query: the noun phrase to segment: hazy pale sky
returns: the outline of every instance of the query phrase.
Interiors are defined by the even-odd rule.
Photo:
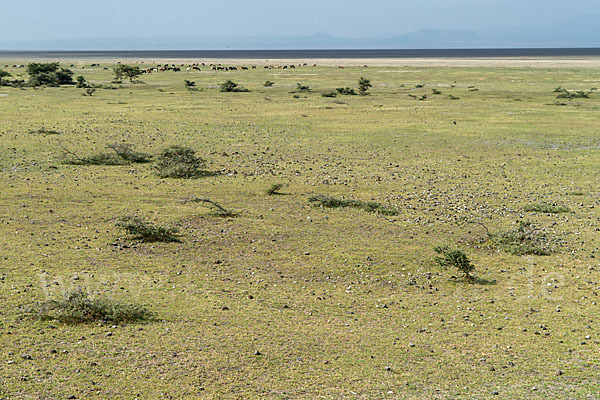
[[[168,0],[14,0],[4,1],[0,9],[0,41],[42,39],[96,38],[101,37],[208,36],[305,35],[322,32],[345,37],[377,37],[398,35],[421,29],[474,29],[548,24],[568,18],[590,14],[600,14],[600,0],[369,0],[222,0],[216,1]]]

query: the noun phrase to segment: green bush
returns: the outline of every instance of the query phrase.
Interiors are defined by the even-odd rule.
[[[5,71],[0,69],[0,86],[4,86],[4,78],[6,78],[12,76],[9,72]]]
[[[67,324],[88,323],[99,321],[104,321],[114,323],[121,323],[142,322],[154,319],[154,314],[144,306],[114,301],[108,299],[92,298],[81,289],[75,289],[65,293],[63,297],[55,300],[51,300],[35,305],[30,311],[33,315],[42,320],[52,320]]]
[[[116,143],[105,146],[114,152],[112,153],[100,153],[85,157],[80,157],[73,153],[74,152],[67,151],[71,156],[71,158],[65,160],[64,164],[79,165],[127,165],[133,163],[146,163],[152,160],[150,154],[138,152],[133,150],[131,145],[122,143]]]
[[[82,76],[77,76],[79,77],[76,77],[77,84],[76,85],[77,88],[87,88],[88,86],[86,79]]]
[[[239,215],[239,213],[231,209],[227,209],[223,207],[218,203],[209,199],[199,198],[195,197],[193,198],[184,200],[185,203],[190,202],[207,204],[213,209],[211,213],[213,215],[219,217],[231,218],[235,217]]]
[[[443,268],[453,267],[463,274],[464,274],[465,279],[472,281],[474,280],[472,273],[475,269],[475,268],[464,251],[460,249],[452,249],[448,246],[438,246],[433,249],[439,256],[434,259],[435,262]]]
[[[337,88],[336,90],[339,94],[344,95],[357,95],[357,94],[354,89],[349,87],[344,87],[346,88]]]
[[[337,93],[333,91],[329,91],[331,92],[326,92],[321,94],[322,97],[333,98],[337,97]]]
[[[220,85],[220,91],[223,92],[249,92],[249,90],[245,88],[230,80],[226,81]]]
[[[536,204],[531,204],[524,207],[524,211],[529,212],[548,213],[553,214],[570,212],[570,208],[563,206],[559,206],[546,203],[540,203]]]
[[[155,168],[159,177],[164,178],[197,178],[206,174],[203,168],[206,162],[202,158],[195,156],[195,150],[185,147],[175,145],[164,149],[158,156]]]
[[[309,86],[308,85],[304,85],[300,83],[297,83],[296,92],[309,92],[311,91]]]
[[[51,135],[58,135],[62,133],[56,130],[48,129],[47,129],[44,127],[43,127],[36,130],[32,130],[28,132],[32,134]]]
[[[372,85],[369,80],[363,77],[361,77],[358,84],[359,88],[358,88],[360,96],[365,96],[367,95],[369,90],[372,86]]]
[[[309,202],[314,204],[315,207],[336,208],[344,208],[348,207],[361,209],[365,211],[385,215],[399,215],[398,209],[386,207],[376,202],[367,202],[359,200],[347,199],[338,199],[325,195],[320,194],[309,197]]]
[[[147,222],[138,217],[128,216],[123,216],[115,225],[124,230],[135,239],[145,242],[178,242],[180,241],[177,235],[178,229],[173,227],[169,228]]]
[[[283,194],[279,191],[285,186],[285,184],[279,183],[275,184],[273,184],[266,192],[267,195],[279,195]]]
[[[520,221],[517,229],[489,235],[491,241],[501,249],[513,255],[549,255],[552,253],[551,242],[546,236],[529,221]]]
[[[262,85],[265,87],[272,87],[274,84],[275,83],[269,80],[268,80]]]

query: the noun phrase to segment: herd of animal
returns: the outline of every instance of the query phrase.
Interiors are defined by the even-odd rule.
[[[219,64],[194,63],[189,65],[181,64],[178,66],[174,64],[159,64],[154,67],[144,69],[143,72],[148,74],[153,73],[169,71],[178,72],[185,68],[186,71],[202,71],[202,68],[208,68],[213,71],[246,71],[252,69],[257,69],[257,65],[247,66],[230,66]],[[308,63],[302,63],[297,65],[293,64],[287,65],[265,65],[263,69],[294,69],[298,67],[307,67]],[[316,67],[316,63],[311,66]]]

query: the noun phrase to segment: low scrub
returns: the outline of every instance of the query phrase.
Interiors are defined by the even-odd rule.
[[[230,80],[227,80],[220,85],[220,91],[223,92],[249,92],[249,90],[238,84]]]
[[[195,198],[185,199],[184,203],[190,202],[208,204],[208,206],[212,208],[211,214],[218,217],[229,218],[237,217],[240,213],[231,209],[227,209],[222,206],[218,203],[209,199],[201,198],[193,197]]]
[[[148,222],[138,217],[129,216],[125,216],[120,218],[120,219],[115,225],[123,230],[134,239],[144,242],[179,242],[178,229],[174,227],[166,227]]]
[[[470,281],[474,281],[475,277],[471,274],[475,271],[475,268],[464,251],[460,249],[453,249],[448,246],[438,246],[433,249],[439,256],[434,259],[437,264],[443,268],[447,268],[451,267],[456,268],[459,272],[463,274],[465,279]]]
[[[538,203],[536,204],[531,204],[524,207],[524,211],[528,212],[547,213],[551,214],[564,213],[570,212],[570,209],[568,207],[555,205],[546,203]]]
[[[29,311],[34,315],[41,320],[50,320],[68,324],[89,323],[99,321],[104,321],[114,323],[120,323],[143,322],[151,320],[155,317],[153,313],[143,305],[132,304],[99,298],[92,298],[87,293],[80,289],[76,289],[66,292],[61,298],[54,300],[50,300],[36,305]]]
[[[398,209],[387,207],[376,202],[367,202],[359,200],[347,199],[339,199],[320,194],[319,195],[315,195],[309,198],[309,202],[313,204],[317,207],[334,208],[344,208],[348,207],[361,209],[365,211],[385,215],[398,215]]]
[[[356,91],[352,88],[348,87],[344,87],[346,88],[337,88],[336,90],[339,94],[344,95],[357,95]]]
[[[175,145],[164,149],[158,156],[155,168],[159,177],[164,178],[182,178],[186,179],[197,178],[206,174],[203,168],[206,162],[201,158],[195,155],[194,149]]]
[[[297,83],[296,92],[310,92],[311,90],[309,86],[308,85],[304,85],[300,83]]]
[[[58,131],[51,129],[47,129],[44,127],[41,128],[36,130],[32,130],[28,132],[32,134],[51,135],[58,135],[62,133]]]
[[[152,157],[150,154],[134,151],[131,145],[122,143],[116,143],[105,146],[114,152],[109,153],[100,153],[85,157],[81,157],[66,149],[64,150],[72,157],[65,160],[65,164],[78,165],[126,165],[134,163],[146,163],[151,161]]]
[[[266,192],[267,195],[279,195],[283,194],[279,191],[285,186],[285,184],[279,183],[275,184],[273,184]]]
[[[592,92],[579,91],[575,91],[571,92],[561,87],[559,87],[555,89],[554,90],[555,93],[559,93],[557,96],[558,99],[566,99],[585,98],[589,98],[591,93]]]
[[[550,255],[553,251],[551,242],[545,233],[528,221],[520,221],[519,225],[516,229],[495,234],[488,234],[491,241],[501,249],[513,255]]]

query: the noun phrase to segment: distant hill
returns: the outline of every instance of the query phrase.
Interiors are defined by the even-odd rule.
[[[291,36],[209,37],[192,36],[178,37],[163,36],[159,37],[93,38],[24,41],[14,40],[0,40],[0,50],[201,50],[205,50],[290,49],[411,49],[420,48],[424,49],[487,48],[580,47],[600,47],[600,31],[597,27],[600,20],[600,15],[590,15],[566,20],[556,24],[488,29],[475,31],[467,30],[446,30],[426,29],[390,38],[342,38],[323,33],[303,37]]]

